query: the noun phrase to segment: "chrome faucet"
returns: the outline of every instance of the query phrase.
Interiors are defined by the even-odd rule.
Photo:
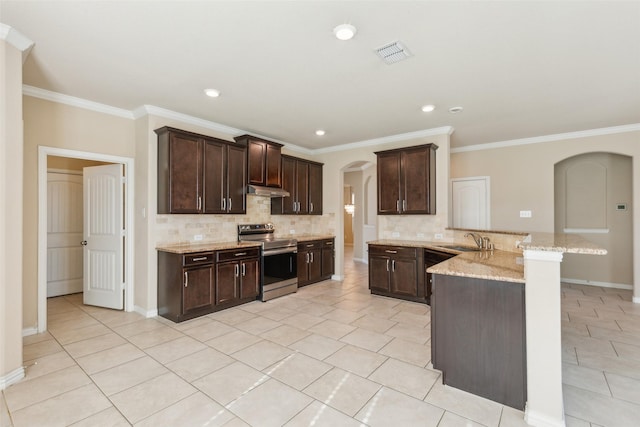
[[[483,244],[483,240],[481,236],[479,234],[470,232],[464,235],[464,237],[471,237],[474,241],[478,247],[478,248],[482,249]]]

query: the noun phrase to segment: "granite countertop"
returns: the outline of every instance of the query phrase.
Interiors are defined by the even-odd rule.
[[[486,251],[466,252],[449,259],[427,269],[427,273],[468,277],[519,283],[525,283],[524,272],[524,264],[522,254],[506,251],[494,250],[492,251]]]
[[[411,247],[437,250],[443,252],[454,254],[461,254],[466,252],[444,247],[441,245],[447,245],[464,247],[468,247],[475,250],[475,246],[466,245],[450,242],[412,241],[387,239],[380,240],[370,241],[366,243],[372,245],[397,246]]]
[[[582,254],[603,255],[607,255],[607,250],[599,247],[599,246],[575,234],[553,233],[532,233],[519,244],[519,248],[525,250],[548,251],[570,253]]]
[[[330,234],[293,234],[289,237],[295,238],[298,242],[302,242],[318,240],[332,239],[336,237],[335,236]]]
[[[156,247],[156,250],[166,252],[181,254],[231,249],[242,248],[250,248],[254,247],[259,248],[262,244],[258,242],[239,242],[235,241],[233,242],[204,242],[192,243],[174,244],[160,245]]]

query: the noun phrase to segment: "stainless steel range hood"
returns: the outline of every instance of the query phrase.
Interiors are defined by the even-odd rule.
[[[280,188],[266,187],[263,186],[249,185],[247,194],[252,195],[258,196],[275,198],[280,197],[289,197],[290,193],[287,191]]]

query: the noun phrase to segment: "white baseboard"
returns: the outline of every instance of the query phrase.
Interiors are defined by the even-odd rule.
[[[367,264],[368,264],[368,259],[358,258],[353,258],[353,261],[356,262]]]
[[[610,288],[629,290],[633,290],[633,286],[628,284],[623,284],[607,282],[592,281],[588,280],[577,279],[561,278],[561,282],[572,284],[586,285],[591,286],[596,286]]]
[[[339,281],[343,281],[344,280],[344,276],[338,275],[332,275],[331,278],[331,280]]]
[[[0,390],[3,390],[24,378],[25,374],[24,366],[22,366],[5,375],[0,377]]]
[[[635,297],[632,298],[632,302],[635,303],[640,304],[640,297],[633,296]]]
[[[157,317],[158,315],[158,311],[157,309],[151,310],[146,310],[143,308],[138,306],[134,306],[134,312],[138,313],[147,318]]]
[[[564,418],[558,419],[552,418],[544,414],[540,413],[536,411],[532,411],[525,407],[525,412],[524,421],[528,424],[532,426],[541,427],[565,427],[566,425]]]
[[[30,327],[28,328],[24,328],[22,331],[22,336],[25,337],[37,334],[38,332],[38,328],[36,327]]]

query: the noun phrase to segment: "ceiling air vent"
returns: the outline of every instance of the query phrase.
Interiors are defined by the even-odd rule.
[[[403,60],[412,56],[410,52],[398,41],[396,41],[385,45],[379,48],[375,49],[376,54],[387,64],[392,64]]]

